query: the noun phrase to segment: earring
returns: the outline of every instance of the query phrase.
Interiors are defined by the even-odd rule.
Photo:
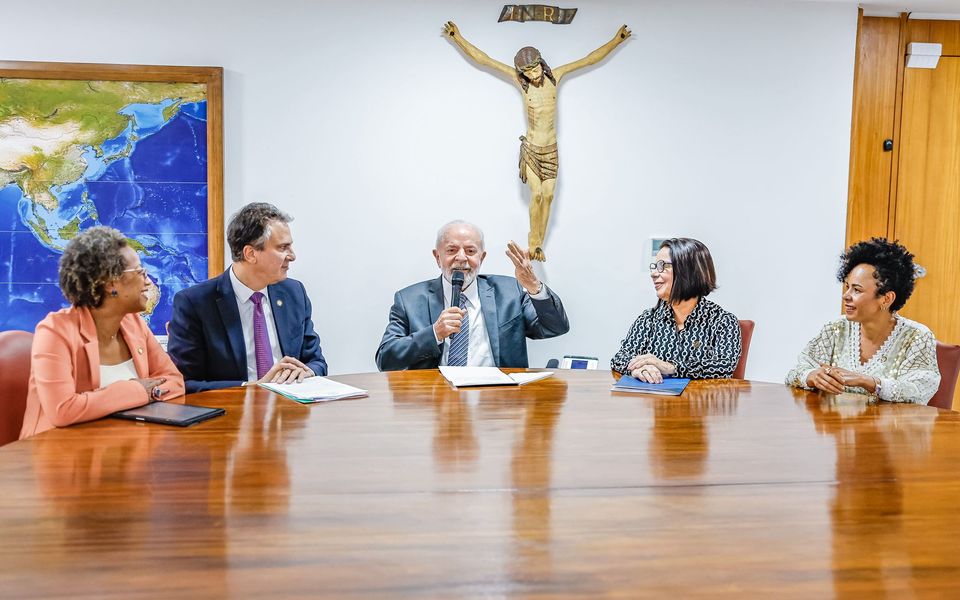
[[[112,297],[116,297],[118,296],[118,292],[115,290],[111,290],[110,294]]]

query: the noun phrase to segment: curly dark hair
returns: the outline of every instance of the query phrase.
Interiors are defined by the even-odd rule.
[[[698,240],[690,238],[672,238],[664,240],[659,247],[670,249],[673,277],[673,282],[669,301],[673,303],[700,297],[704,297],[717,288],[715,268],[710,252],[704,244]]]
[[[233,262],[240,262],[243,258],[243,249],[247,244],[261,251],[264,247],[265,243],[271,234],[270,225],[272,221],[287,223],[292,222],[292,217],[280,210],[272,204],[260,202],[247,204],[232,216],[227,229],[227,240],[230,247]]]
[[[128,245],[125,237],[118,230],[104,226],[95,226],[81,232],[67,244],[59,261],[59,279],[61,291],[66,299],[75,307],[98,307],[102,305],[105,295],[105,285],[110,281],[122,277],[127,264],[120,250]]]
[[[915,284],[915,265],[913,261],[914,255],[897,241],[890,242],[885,238],[875,237],[867,241],[862,241],[852,245],[841,255],[837,278],[842,283],[856,266],[863,264],[875,267],[874,277],[877,282],[877,298],[891,291],[895,292],[895,298],[890,307],[890,311],[896,311],[903,307],[913,292]]]

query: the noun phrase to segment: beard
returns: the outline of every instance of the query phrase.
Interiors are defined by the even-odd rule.
[[[460,271],[464,274],[464,280],[462,289],[468,288],[475,280],[477,275],[476,270],[469,267],[460,268],[454,267],[449,274],[445,272],[443,274],[443,278],[449,283],[451,280],[453,272]]]

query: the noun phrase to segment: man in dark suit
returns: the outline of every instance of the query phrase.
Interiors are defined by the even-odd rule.
[[[442,365],[517,367],[528,367],[528,362],[525,338],[540,339],[561,335],[569,331],[569,323],[559,297],[538,279],[532,268],[528,254],[511,241],[505,252],[514,264],[516,277],[479,275],[479,269],[486,255],[482,232],[473,224],[455,220],[440,229],[433,254],[442,273],[439,278],[415,284],[396,292],[386,329],[376,355],[377,366],[381,371],[435,368]],[[464,281],[460,306],[451,306],[451,279],[454,271],[463,271]]]
[[[292,382],[316,375],[326,375],[327,367],[311,317],[311,303],[301,282],[286,278],[290,262],[295,260],[289,223],[292,218],[266,202],[247,205],[232,217],[226,232],[234,263],[222,275],[181,291],[174,297],[172,318],[169,325],[168,353],[184,377],[187,393],[243,385],[249,382]]]

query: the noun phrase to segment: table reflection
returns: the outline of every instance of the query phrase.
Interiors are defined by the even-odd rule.
[[[246,391],[236,430],[216,440],[204,435],[191,435],[196,430],[132,423],[116,423],[109,427],[77,428],[63,434],[69,442],[48,436],[31,440],[31,449],[40,491],[46,497],[54,517],[62,522],[62,535],[78,544],[101,537],[107,546],[124,547],[124,558],[153,552],[164,544],[182,544],[198,531],[203,531],[204,557],[185,556],[181,559],[216,568],[225,564],[227,521],[237,521],[251,515],[285,518],[290,496],[290,478],[287,457],[287,436],[303,427],[310,411],[295,405],[283,411],[278,403],[290,401],[252,387]],[[56,547],[70,548],[69,542]]]
[[[244,398],[242,412],[236,436],[229,449],[225,472],[226,488],[225,494],[232,512],[236,514],[271,514],[284,515],[289,505],[290,495],[290,478],[287,453],[288,436],[303,428],[309,416],[309,407],[298,405],[290,400],[254,387],[247,387]]]
[[[406,385],[391,385],[392,400],[397,407],[427,409],[433,412],[434,432],[432,440],[432,449],[434,462],[438,471],[442,473],[473,470],[477,462],[479,450],[479,443],[474,427],[470,396],[480,394],[477,390],[456,390],[441,376],[429,383],[412,388]]]
[[[552,579],[551,472],[556,426],[567,396],[567,383],[559,379],[543,380],[541,389],[549,390],[549,394],[535,394],[522,402],[525,411],[521,434],[513,446],[511,462],[512,502],[512,516],[514,547],[514,560],[509,563],[513,579],[518,582],[545,581]]]
[[[910,405],[887,403],[859,394],[814,394],[797,390],[794,394],[797,402],[804,404],[818,432],[834,439],[836,452],[836,486],[828,509],[832,526],[832,559],[834,567],[834,590],[838,597],[861,596],[866,582],[877,598],[878,585],[884,596],[901,596],[910,592],[905,582],[915,577],[914,570],[928,567],[930,557],[927,549],[950,541],[941,539],[945,533],[938,531],[936,514],[950,515],[959,500],[956,489],[928,484],[924,465],[930,464],[936,421],[947,414]],[[930,514],[930,519],[917,518]]]
[[[102,565],[112,565],[145,562],[158,548],[179,546],[189,540],[206,548],[202,556],[175,554],[168,558],[172,566],[208,568],[219,574],[209,579],[209,590],[221,589],[225,583],[223,573],[226,540],[224,522],[223,479],[211,475],[222,473],[223,447],[219,444],[184,444],[183,429],[126,422],[110,428],[73,430],[68,445],[50,435],[31,440],[31,451],[40,490],[52,519],[51,531],[58,531],[62,538],[52,544],[42,535],[24,541],[24,555],[30,555],[29,544],[38,544],[31,551],[42,553],[48,566],[58,565],[66,577],[83,562],[70,548],[89,546],[95,539]],[[76,575],[90,578],[91,574],[84,572]]]
[[[651,472],[656,479],[677,480],[697,479],[704,473],[709,456],[709,433],[707,422],[709,418],[731,416],[736,413],[739,395],[744,386],[742,381],[711,381],[709,387],[701,387],[693,383],[681,397],[670,397],[646,398],[655,417],[649,442],[649,457]]]
[[[413,389],[401,384],[390,386],[395,406],[429,408],[434,416],[433,458],[437,472],[471,471],[479,460],[478,422],[495,424],[498,430],[505,424],[515,437],[510,449],[511,518],[514,544],[513,555],[507,566],[513,580],[524,583],[552,577],[551,547],[551,470],[556,427],[567,396],[567,382],[555,377],[532,383],[520,388],[486,388],[456,389],[440,376],[435,381],[425,382]]]

